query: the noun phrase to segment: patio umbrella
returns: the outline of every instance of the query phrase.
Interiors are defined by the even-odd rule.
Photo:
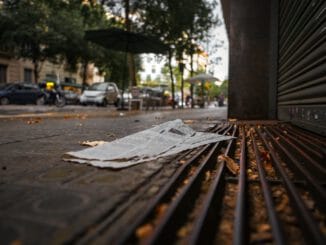
[[[169,46],[165,44],[157,38],[140,33],[131,32],[116,28],[112,28],[108,29],[92,30],[86,31],[85,39],[91,41],[100,45],[108,49],[125,52],[137,54],[142,53],[164,53],[169,50]]]
[[[169,50],[169,46],[165,44],[157,38],[140,33],[132,32],[117,28],[111,28],[107,29],[91,30],[85,32],[85,39],[100,45],[107,49],[124,52],[129,53],[137,54],[144,53],[165,53]],[[125,85],[123,82],[122,95],[122,110],[124,106],[123,98],[124,88],[125,90]]]
[[[202,101],[202,103],[201,107],[204,107],[204,82],[209,81],[211,82],[216,81],[220,81],[219,79],[209,74],[204,73],[200,73],[200,74],[194,76],[186,80],[189,82],[193,84],[198,83],[196,82],[201,82]]]
[[[212,81],[220,81],[219,79],[209,74],[204,73],[200,73],[200,74],[194,76],[186,80],[189,81],[191,83],[195,83],[199,81],[199,82]]]

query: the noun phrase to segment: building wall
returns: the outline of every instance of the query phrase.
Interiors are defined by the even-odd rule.
[[[60,81],[65,81],[65,78],[70,78],[74,79],[77,83],[81,84],[82,82],[81,72],[79,68],[77,71],[78,72],[72,72],[66,71],[64,65],[62,64],[54,64],[50,62],[46,61],[42,64],[39,76],[40,81],[49,75],[50,75],[58,77]]]
[[[6,66],[6,71],[7,69],[6,76],[6,82],[11,82],[24,81],[24,69],[32,69],[33,71],[33,65],[31,61],[25,60],[22,59],[18,60],[12,58],[2,57],[0,55],[0,65],[2,65]]]
[[[168,58],[165,56],[159,56],[152,54],[145,54],[141,56],[142,60],[142,67],[143,71],[140,72],[140,77],[142,82],[145,82],[148,76],[150,76],[152,80],[155,80],[158,76],[160,79],[164,79],[164,78],[162,74],[162,69],[167,62],[168,62]],[[200,70],[204,70],[207,66],[208,62],[208,54],[204,51],[201,52],[193,55],[193,67],[194,71]],[[185,64],[186,68],[184,71],[184,77],[185,79],[189,78],[190,74],[190,66],[191,61],[190,56],[185,56],[183,61]],[[172,66],[176,67],[178,66],[178,62],[177,62],[174,57],[171,62]]]
[[[32,82],[35,82],[34,72],[34,67],[33,63],[29,60],[21,59],[15,59],[5,54],[0,54],[0,65],[6,67],[5,79],[7,83],[18,82],[26,82],[24,76],[24,70],[29,68],[32,72]],[[41,64],[41,69],[39,75],[39,81],[41,81],[50,75],[52,77],[57,77],[61,81],[65,81],[66,78],[70,78],[80,84],[82,83],[82,73],[81,66],[78,66],[77,72],[70,72],[65,70],[65,66],[62,64],[54,64],[50,62],[46,61]],[[88,68],[87,77],[87,83],[91,84],[94,82],[104,82],[104,77],[99,74],[97,68],[91,63]]]

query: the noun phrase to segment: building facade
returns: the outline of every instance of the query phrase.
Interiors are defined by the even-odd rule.
[[[140,76],[141,82],[145,83],[149,78],[152,80],[159,80],[163,81],[164,79],[162,72],[162,68],[166,65],[168,61],[168,57],[161,55],[149,54],[145,54],[141,56],[142,60],[142,71],[140,72]],[[201,70],[205,70],[208,64],[208,55],[206,51],[201,51],[193,55],[193,70],[196,71]],[[182,62],[185,64],[184,75],[184,79],[189,78],[190,74],[190,66],[191,61],[190,56],[185,56]],[[171,63],[173,67],[178,67],[178,62],[173,58]]]
[[[12,57],[8,54],[4,53],[0,53],[0,84],[3,83],[24,82],[25,83],[35,83],[34,69],[34,65],[30,60],[26,59],[17,59]],[[79,64],[76,72],[72,72],[65,69],[65,64],[55,64],[48,61],[45,61],[41,63],[39,75],[39,82],[48,77],[51,77],[61,82],[70,82],[80,84],[82,84],[82,79],[83,73],[80,65]],[[99,72],[98,68],[94,64],[90,64],[87,69],[87,77],[86,81],[89,85],[95,82],[103,82],[104,78]]]

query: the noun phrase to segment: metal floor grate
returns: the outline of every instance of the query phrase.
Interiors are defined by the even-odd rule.
[[[299,243],[325,244],[326,226],[325,222],[326,206],[325,178],[326,169],[325,162],[326,143],[325,139],[287,124],[278,122],[235,122],[215,126],[211,131],[235,136],[236,138],[227,142],[212,144],[196,150],[187,152],[177,160],[180,164],[179,169],[142,214],[138,218],[125,232],[121,233],[120,240],[112,242],[119,244],[169,244],[173,243],[186,244],[217,244],[272,243],[276,244]]]
[[[136,214],[134,219],[117,234],[110,232],[112,217],[104,215],[102,219],[66,243],[73,244],[96,244],[96,240],[108,244],[294,244],[326,244],[326,198],[325,183],[326,169],[325,163],[326,149],[326,139],[295,127],[289,124],[275,121],[237,121],[216,125],[208,130],[221,134],[234,136],[233,140],[226,141],[208,145],[185,152],[177,157],[171,164],[179,166],[171,178],[165,183],[156,196],[149,199],[142,211]]]

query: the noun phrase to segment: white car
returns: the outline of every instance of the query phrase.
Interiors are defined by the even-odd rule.
[[[94,104],[98,105],[105,106],[108,104],[113,104],[116,106],[118,106],[120,98],[120,93],[118,88],[116,84],[112,82],[105,82],[101,83],[95,83],[93,84],[84,91],[80,97],[80,103],[83,105],[90,104]]]

